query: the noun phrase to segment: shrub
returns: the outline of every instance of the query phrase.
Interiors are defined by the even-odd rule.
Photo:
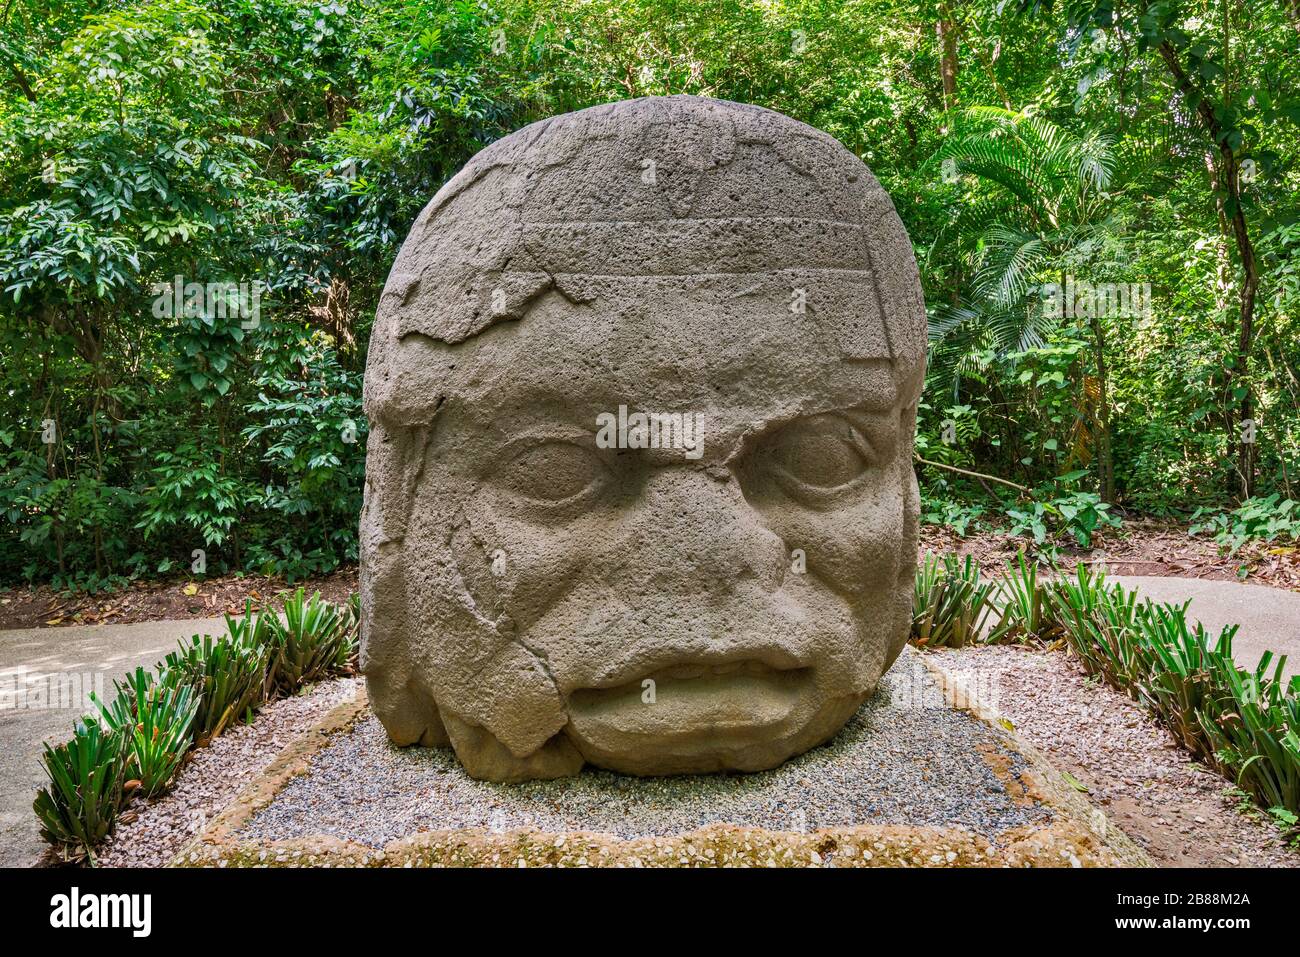
[[[1121,520],[1109,512],[1110,506],[1102,501],[1096,493],[1083,491],[1068,491],[1055,496],[1018,503],[1006,508],[1006,514],[1010,522],[1008,530],[1012,535],[1030,534],[1036,544],[1042,546],[1048,543],[1049,538],[1065,534],[1071,535],[1080,547],[1090,548],[1095,531],[1102,527],[1121,527]]]
[[[266,679],[267,696],[274,694],[291,695],[307,683],[348,672],[356,644],[356,627],[352,615],[321,599],[318,592],[307,599],[301,587],[284,605],[284,621],[274,618],[266,619],[265,637],[267,658]]]
[[[966,537],[972,530],[978,531],[984,527],[981,521],[987,510],[981,505],[967,503],[954,498],[934,496],[923,493],[921,501],[921,521],[951,529],[959,537]]]
[[[997,592],[1001,607],[999,621],[987,640],[992,643],[1008,640],[1024,640],[1030,638],[1049,639],[1058,630],[1048,586],[1039,579],[1039,570],[1036,562],[1027,562],[1023,550],[1017,555],[1017,564],[1009,566],[997,582]]]
[[[913,642],[922,647],[960,647],[977,641],[993,609],[992,596],[996,587],[993,583],[982,582],[978,563],[968,555],[961,564],[955,555],[949,554],[940,559],[928,551],[915,579],[912,631]]]
[[[162,792],[168,786],[191,744],[191,729],[202,698],[189,684],[171,686],[155,682],[154,674],[138,669],[123,682],[115,683],[116,695],[107,706],[93,697],[104,725],[122,737],[124,748],[125,777],[140,781],[141,794],[148,797]]]
[[[199,745],[222,733],[233,721],[250,712],[264,701],[264,688],[266,655],[262,647],[254,642],[229,635],[215,640],[209,636],[195,635],[187,646],[183,641],[179,650],[168,655],[161,665],[162,683],[172,686],[187,684],[196,690],[200,699],[194,723],[195,736]]]
[[[1097,493],[1084,491],[1074,491],[1060,495],[1051,501],[1050,506],[1059,517],[1064,530],[1073,535],[1078,545],[1084,548],[1091,547],[1093,535],[1097,529],[1106,526],[1117,528],[1121,526],[1121,520],[1109,512],[1110,506],[1102,501]]]
[[[101,728],[97,722],[90,721],[77,724],[73,738],[65,744],[55,746],[45,745],[43,763],[50,783],[38,792],[33,808],[40,822],[40,833],[46,841],[61,848],[67,856],[93,858],[93,847],[111,832],[122,803],[124,763],[121,759],[123,748],[122,737],[110,729]]]
[[[1277,493],[1264,498],[1249,498],[1233,511],[1215,513],[1205,508],[1198,508],[1191,517],[1192,524],[1189,528],[1189,535],[1210,532],[1221,549],[1233,554],[1251,541],[1272,542],[1282,538],[1300,542],[1300,514],[1295,511],[1297,503],[1290,499],[1282,500]],[[1205,520],[1202,524],[1194,524],[1204,516]]]

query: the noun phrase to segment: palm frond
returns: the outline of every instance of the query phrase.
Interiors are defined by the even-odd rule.
[[[1026,297],[1046,256],[1047,248],[1041,236],[1024,230],[995,225],[986,230],[982,257],[975,277],[974,286],[977,296],[987,299],[1000,309],[1009,309]]]

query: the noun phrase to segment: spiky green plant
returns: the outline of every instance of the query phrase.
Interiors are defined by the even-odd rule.
[[[139,667],[122,682],[115,682],[116,695],[106,704],[91,694],[103,724],[122,737],[125,747],[126,778],[140,780],[140,792],[147,797],[161,793],[168,786],[192,742],[191,730],[201,698],[189,684],[169,685],[157,682],[153,674]]]
[[[1238,625],[1227,626],[1212,645],[1203,625],[1189,626],[1186,615],[1187,606],[1147,604],[1138,607],[1132,639],[1136,677],[1133,686],[1136,697],[1166,725],[1185,748],[1198,757],[1213,758],[1212,749],[1201,728],[1199,712],[1216,713],[1224,689],[1220,678],[1225,670],[1235,671],[1231,649]]]
[[[228,634],[231,640],[244,645],[263,647],[269,643],[269,630],[275,626],[276,618],[274,612],[254,611],[252,599],[246,599],[244,611],[241,616],[233,616],[228,614],[224,616]]]
[[[360,641],[361,601],[359,593],[354,592],[348,597],[345,607],[347,658],[347,667],[354,672],[358,669],[358,657]]]
[[[1229,777],[1267,807],[1300,812],[1300,678],[1284,683],[1281,659],[1269,674],[1273,655],[1266,653],[1253,673],[1239,668],[1231,653],[1237,626],[1227,626],[1213,641],[1202,625],[1188,625],[1187,605],[1138,604],[1136,595],[1079,566],[1075,579],[1055,582],[1049,594],[1070,646],[1088,669],[1135,698],[1172,732],[1186,749]]]
[[[266,668],[266,653],[263,647],[245,636],[238,638],[228,635],[215,640],[210,636],[195,636],[187,643],[181,641],[179,650],[168,655],[161,666],[163,683],[170,685],[188,684],[199,694],[200,700],[193,726],[197,743],[202,744],[222,733],[232,722],[263,703]]]
[[[1273,654],[1266,651],[1254,672],[1226,666],[1220,671],[1220,683],[1227,693],[1218,698],[1216,710],[1205,709],[1199,716],[1201,728],[1222,770],[1236,781],[1238,786],[1251,793],[1267,808],[1282,808],[1300,814],[1300,676],[1287,683],[1282,679],[1286,656],[1279,657],[1273,667]]]
[[[201,743],[219,734],[234,721],[264,703],[268,691],[291,694],[307,682],[352,671],[355,661],[360,614],[359,596],[353,595],[342,609],[322,601],[317,593],[308,601],[301,588],[284,606],[284,622],[273,613],[255,613],[247,602],[243,616],[225,618],[229,634],[218,639],[195,635],[159,663],[155,674],[139,668],[115,685],[115,697],[106,703],[92,696],[100,717],[77,725],[73,739],[65,744],[45,747],[44,764],[51,783],[39,792],[33,804],[44,838],[70,857],[93,856],[93,848],[110,833],[122,805],[124,781],[139,778],[142,794],[159,794],[173,778],[194,737]]]
[[[1087,564],[1081,562],[1076,566],[1074,578],[1064,576],[1051,582],[1049,589],[1049,596],[1052,600],[1054,613],[1059,621],[1062,612],[1066,611],[1092,614],[1111,587],[1103,570],[1095,570]]]
[[[988,642],[1023,641],[1033,638],[1048,640],[1056,636],[1060,629],[1046,583],[1040,580],[1037,562],[1028,562],[1022,550],[1017,557],[1017,563],[1009,565],[997,581],[998,604],[1000,608],[998,623],[988,637]]]
[[[265,635],[267,652],[266,684],[267,696],[293,694],[305,684],[346,672],[355,650],[355,621],[349,621],[349,615],[330,603],[323,601],[318,592],[307,598],[301,588],[284,604],[284,620],[270,619]]]
[[[93,864],[93,848],[112,831],[122,803],[125,766],[122,737],[110,729],[102,728],[95,720],[77,723],[72,739],[64,744],[44,747],[43,764],[50,783],[39,791],[33,804],[43,839],[59,848],[68,857],[89,857]]]
[[[982,582],[978,563],[969,555],[960,563],[956,555],[949,554],[940,559],[928,551],[915,579],[912,631],[912,639],[919,647],[961,647],[978,640],[993,609],[992,597],[996,587],[992,582]]]
[[[1087,672],[1100,675],[1117,688],[1128,691],[1139,674],[1131,637],[1138,609],[1136,592],[1106,582],[1103,573],[1093,573],[1082,564],[1077,567],[1074,581],[1067,578],[1054,583],[1050,593],[1057,621],[1061,626],[1070,648],[1082,661]]]

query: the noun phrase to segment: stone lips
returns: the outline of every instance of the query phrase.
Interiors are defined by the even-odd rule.
[[[471,775],[501,780],[573,774],[586,761],[636,774],[767,768],[831,736],[868,695],[905,641],[915,555],[917,499],[909,458],[925,350],[924,309],[910,244],[888,198],[863,164],[828,136],[767,110],[699,98],[675,97],[613,104],[535,124],[485,149],[433,199],[410,232],[385,289],[370,348],[365,405],[372,422],[362,525],[363,666],[377,714],[395,743],[452,744]],[[544,390],[563,368],[596,368],[608,357],[584,352],[594,337],[618,337],[654,324],[669,337],[697,322],[675,362],[623,363],[622,378],[593,384],[660,397],[669,408],[696,408],[720,393],[715,419],[733,424],[752,414],[754,429],[851,405],[845,397],[897,393],[897,437],[854,513],[866,530],[846,534],[778,505],[756,521],[744,496],[772,499],[762,475],[746,489],[717,480],[754,442],[739,429],[734,450],[670,481],[640,475],[649,505],[616,509],[594,505],[559,529],[490,491],[495,478],[476,468],[507,419],[533,406],[590,423],[589,397],[566,404]],[[793,580],[779,566],[789,534],[814,545],[816,574]],[[649,508],[657,517],[640,539],[597,549],[592,540],[619,535]],[[654,677],[672,692],[653,709],[638,704],[642,677]],[[593,663],[626,658],[627,675],[608,685]],[[593,581],[592,566],[620,569],[626,580]],[[720,553],[703,566],[674,543]],[[752,337],[755,362],[735,371],[743,346]],[[495,552],[510,556],[499,578],[487,559]],[[803,314],[786,310],[795,290],[805,297]],[[529,349],[511,340],[541,335]]]

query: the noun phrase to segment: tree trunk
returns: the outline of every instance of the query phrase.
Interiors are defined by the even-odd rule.
[[[1233,243],[1232,228],[1227,214],[1218,166],[1213,152],[1206,150],[1205,161],[1210,189],[1214,197],[1214,204],[1222,242],[1217,244],[1215,300],[1216,315],[1228,317],[1224,334],[1230,341],[1236,328],[1230,316],[1231,305],[1230,300],[1232,282],[1229,246]],[[1225,360],[1223,374],[1215,373],[1209,384],[1217,390],[1220,400],[1220,422],[1226,437],[1228,463],[1237,463],[1240,431],[1233,391],[1234,386],[1229,369],[1232,363]],[[1229,493],[1236,493],[1235,483],[1230,479]]]
[[[1100,495],[1103,502],[1113,505],[1115,496],[1113,454],[1111,443],[1108,373],[1105,357],[1105,333],[1101,320],[1094,309],[1090,321],[1094,342],[1095,360],[1098,378],[1098,401],[1097,418],[1100,427],[1096,445],[1097,469]]]
[[[949,15],[948,4],[941,4],[938,19],[935,27],[940,49],[940,71],[943,93],[943,105],[946,112],[952,110],[956,104],[956,87],[958,70],[957,39],[956,25]]]
[[[1229,145],[1212,103],[1196,89],[1178,59],[1176,51],[1167,41],[1158,48],[1179,90],[1189,103],[1195,102],[1197,111],[1218,150],[1218,168],[1220,185],[1227,197],[1225,205],[1241,264],[1243,276],[1240,290],[1236,350],[1226,361],[1226,386],[1229,398],[1237,403],[1237,430],[1229,430],[1229,449],[1236,447],[1235,463],[1240,497],[1252,497],[1255,489],[1255,445],[1253,441],[1240,441],[1243,422],[1253,422],[1253,397],[1251,388],[1249,363],[1254,337],[1254,306],[1259,283],[1258,265],[1242,207],[1240,187],[1240,170],[1237,158]]]

